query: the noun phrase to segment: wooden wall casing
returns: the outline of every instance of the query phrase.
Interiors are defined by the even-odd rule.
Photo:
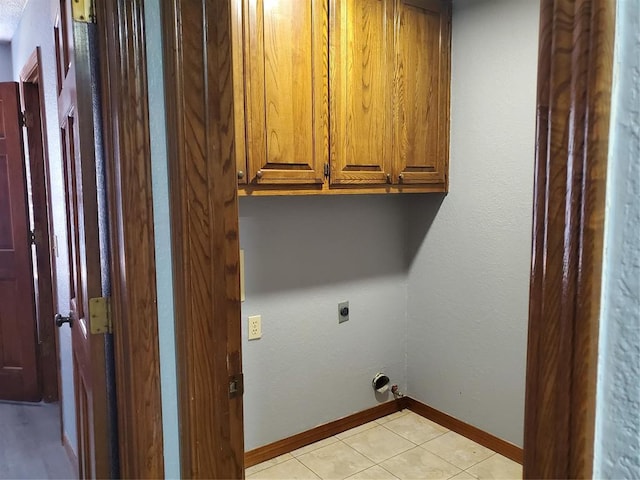
[[[606,0],[542,0],[538,80],[536,159],[534,197],[533,240],[525,417],[524,462],[524,478],[587,478],[592,476],[598,332],[606,176],[615,4]]]
[[[188,0],[171,0],[163,3],[162,17],[165,59],[165,88],[167,115],[170,197],[174,283],[175,323],[178,375],[181,464],[182,476],[190,478],[244,478],[243,458],[242,394],[231,397],[229,393],[230,376],[241,374],[240,296],[238,220],[231,43],[231,14],[229,1],[195,2]]]
[[[151,181],[151,165],[143,0],[118,0],[111,2],[96,2],[100,45],[103,115],[111,255],[112,311],[115,351],[120,469],[121,478],[163,478],[164,465],[156,291],[154,230]]]
[[[37,46],[26,62],[20,73],[21,96],[26,119],[26,133],[29,156],[34,222],[36,237],[37,299],[38,304],[37,315],[39,338],[39,367],[43,398],[45,402],[56,402],[60,399],[59,358],[58,333],[52,320],[56,309],[57,292],[55,255],[50,241],[54,236],[52,210],[50,202],[50,171],[46,125],[44,121],[44,95],[41,53],[41,48]]]

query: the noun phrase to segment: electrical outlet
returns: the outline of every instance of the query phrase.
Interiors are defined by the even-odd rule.
[[[248,340],[255,340],[261,338],[261,315],[248,316]]]
[[[338,304],[338,319],[339,323],[343,323],[349,320],[349,303],[350,302],[346,301]]]

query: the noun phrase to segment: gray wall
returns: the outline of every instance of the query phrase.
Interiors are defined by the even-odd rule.
[[[640,478],[640,214],[640,58],[638,54],[640,50],[640,4],[635,0],[619,0],[616,30],[614,74],[605,232],[605,255],[604,260],[597,406],[594,478]]]
[[[535,106],[539,4],[528,0],[478,0],[454,4],[452,26],[451,143],[450,192],[445,198],[431,196],[410,200],[408,299],[408,383],[411,396],[508,441],[522,446],[532,207],[535,123]]]
[[[13,70],[12,61],[11,44],[7,42],[0,42],[0,82],[5,82],[13,80]]]
[[[248,450],[389,400],[375,397],[369,382],[377,370],[384,370],[402,388],[423,401],[515,443],[522,444],[523,405],[531,213],[538,11],[536,2],[518,1],[491,2],[480,0],[456,8],[454,22],[451,194],[447,195],[240,198],[240,243],[245,252],[246,301],[242,305],[243,358],[245,377],[245,445]],[[153,142],[154,197],[159,301],[166,301],[160,320],[161,364],[165,447],[177,438],[175,368],[167,219],[166,156],[162,140]],[[148,44],[151,98],[161,99],[161,57],[157,46]],[[247,316],[262,314],[263,338],[247,342]],[[156,40],[159,32],[157,13],[158,0],[149,3],[147,28]],[[164,451],[167,474],[180,471],[177,448]],[[162,114],[162,106],[153,101],[152,138],[161,140],[165,127],[153,120]],[[337,324],[337,302],[350,300],[350,322]]]
[[[165,114],[161,27],[160,20],[160,0],[145,0],[145,23],[150,125],[154,226],[156,265],[157,297],[161,387],[164,459],[165,478],[180,478],[180,460],[177,400],[176,367],[173,304],[173,287],[168,188],[167,156],[165,136],[166,129]]]
[[[370,384],[374,374],[381,369],[402,389],[406,388],[405,371],[406,312],[406,276],[404,253],[406,227],[402,197],[348,197],[242,198],[240,202],[240,243],[245,252],[246,301],[242,304],[243,336],[245,439],[248,450],[373,406],[390,397],[376,398]],[[247,341],[247,316],[261,314],[263,335],[259,340]],[[338,325],[337,304],[345,300],[350,301],[350,321]]]
[[[53,28],[56,0],[30,0],[26,6],[19,26],[12,40],[12,49],[14,80],[18,80],[20,71],[37,46],[41,46],[45,106],[44,104],[48,144],[48,153],[50,168],[53,219],[57,250],[56,266],[57,274],[57,312],[68,312],[69,304],[68,277],[69,279],[67,252],[65,204],[63,174],[60,150],[56,86],[56,73]],[[76,447],[75,409],[73,383],[73,372],[71,352],[71,336],[69,327],[66,325],[59,329],[60,360],[62,373],[61,378],[64,430],[72,446]]]

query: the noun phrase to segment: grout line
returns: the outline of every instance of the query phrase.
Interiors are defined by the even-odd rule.
[[[508,458],[490,449],[491,455],[474,463],[466,468],[461,468],[439,455],[423,446],[435,440],[452,431],[448,429],[436,436],[426,441],[419,444],[392,430],[385,426],[390,422],[378,423],[376,419],[377,426],[382,426],[389,432],[411,443],[413,446],[408,449],[379,462],[377,462],[357,449],[348,444],[345,440],[352,437],[353,435],[341,439],[336,436],[332,436],[327,438],[334,438],[336,441],[324,446],[315,448],[302,455],[310,454],[320,449],[341,443],[343,447],[347,447],[361,455],[373,463],[373,464],[350,474],[350,476],[355,475],[375,466],[377,466],[391,475],[396,476],[381,464],[404,454],[418,447],[437,457],[460,471],[450,478],[454,477],[462,472],[472,475],[468,470],[479,464],[488,460],[497,455],[505,459],[509,460]],[[294,460],[301,465],[306,468],[319,478],[324,479],[321,475],[303,462],[298,459],[303,455],[294,456],[292,452],[288,452],[291,456],[291,458],[252,473],[255,474],[282,464],[287,461]],[[409,409],[403,409],[404,414],[397,417],[390,421],[401,418],[410,413]],[[365,429],[361,433],[365,433],[372,429]],[[322,442],[322,440],[314,443]],[[460,436],[467,438],[463,435]]]

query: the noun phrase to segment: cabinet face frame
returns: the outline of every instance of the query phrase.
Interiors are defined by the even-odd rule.
[[[393,182],[403,185],[441,183],[448,187],[450,88],[451,2],[444,0],[396,0],[396,8],[394,30],[394,39],[395,63],[393,124],[394,128],[394,173]],[[413,31],[409,29],[421,20],[420,15],[433,16],[439,20],[439,27],[436,42],[430,46],[417,45],[420,39],[411,38],[411,34],[424,36],[425,32],[420,30],[420,26]],[[437,71],[431,72],[429,62],[421,68],[425,72],[416,72],[414,80],[410,77],[413,68],[420,67],[420,62],[411,62],[411,55],[423,53],[422,57],[436,51]],[[408,159],[412,153],[410,135],[414,138],[425,138],[425,152],[413,152],[420,157],[412,160]],[[432,78],[435,85],[418,80]],[[410,89],[411,84],[416,84],[412,97]],[[413,47],[404,51],[404,44]],[[435,119],[436,125],[429,124],[431,119]],[[422,144],[414,141],[413,145],[417,146]],[[433,33],[427,29],[426,35]],[[435,128],[436,134],[431,133]]]
[[[238,185],[246,185],[248,176],[247,165],[247,161],[245,117],[245,90],[244,67],[243,20],[243,0],[230,0],[231,35],[232,63],[233,89],[234,129],[236,164]]]
[[[309,28],[302,27],[304,37],[299,42],[307,41],[307,51],[290,52],[301,62],[310,59],[310,71],[296,72],[296,62],[287,56],[286,45],[292,45],[296,42],[276,43],[277,32],[270,38],[268,34],[270,30],[265,14],[269,6],[265,0],[245,0],[242,2],[245,108],[247,163],[247,183],[255,185],[284,184],[322,185],[325,180],[324,170],[328,160],[328,0],[311,0],[308,14]],[[294,78],[288,78],[286,73],[274,75],[284,69],[288,69]],[[296,101],[292,101],[300,87],[302,93]],[[298,150],[306,150],[302,154]]]
[[[329,53],[330,71],[330,119],[331,185],[387,184],[391,182],[393,145],[392,138],[393,73],[394,60],[393,49],[394,0],[330,0],[330,49]]]

